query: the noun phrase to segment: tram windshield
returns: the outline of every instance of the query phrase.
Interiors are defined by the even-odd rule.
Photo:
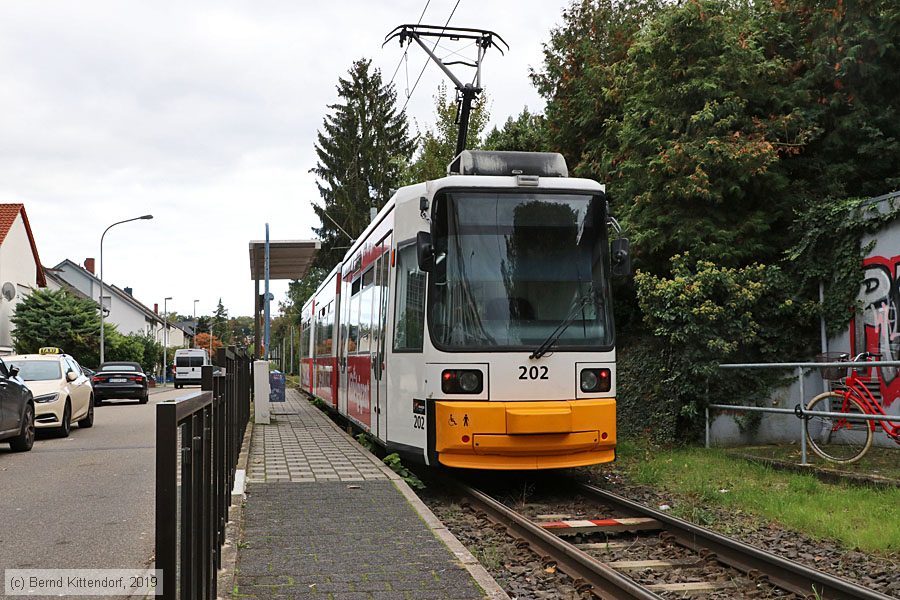
[[[436,212],[432,228],[435,259],[429,292],[429,325],[435,346],[443,350],[533,349],[546,340],[584,297],[589,296],[553,348],[609,347],[613,345],[608,282],[605,276],[607,249],[605,205],[601,198],[592,195],[542,192],[514,193],[477,190],[445,193],[436,198]]]

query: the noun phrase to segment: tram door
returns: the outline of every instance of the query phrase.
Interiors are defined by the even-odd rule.
[[[389,233],[379,244],[382,251],[374,266],[375,274],[375,289],[372,308],[372,342],[370,347],[372,376],[371,393],[372,413],[371,417],[372,431],[377,437],[383,440],[387,440],[387,404],[385,347],[387,312],[388,314],[388,286],[391,237]]]

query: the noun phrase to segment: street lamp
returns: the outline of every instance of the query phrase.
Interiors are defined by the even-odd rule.
[[[149,214],[117,222],[112,224],[106,228],[101,236],[100,247],[100,295],[99,299],[100,311],[100,365],[105,361],[105,342],[104,319],[103,292],[104,294],[103,273],[103,243],[106,233],[114,226],[138,220],[149,220],[154,218]]]
[[[163,331],[164,335],[163,348],[163,362],[162,360],[163,379],[162,386],[165,387],[167,382],[167,355],[168,333],[167,302],[173,298],[171,297],[164,298],[163,323]]]
[[[196,306],[199,301],[197,298],[193,302],[193,330],[194,337],[192,337],[192,341],[191,346],[195,348],[195,338],[197,334],[198,322],[196,316]]]

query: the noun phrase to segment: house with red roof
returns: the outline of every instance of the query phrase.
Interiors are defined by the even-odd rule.
[[[16,306],[35,289],[46,287],[47,283],[24,204],[0,204],[0,354],[9,354],[13,352],[12,332],[14,327],[11,322]]]

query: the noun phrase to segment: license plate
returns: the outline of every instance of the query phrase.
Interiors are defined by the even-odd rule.
[[[126,383],[128,379],[124,378],[111,378],[109,381],[112,383]]]

